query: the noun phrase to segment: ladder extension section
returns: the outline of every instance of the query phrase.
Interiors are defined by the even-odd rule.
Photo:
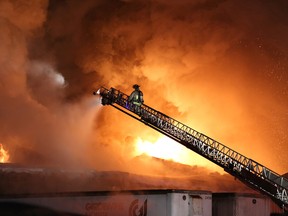
[[[288,180],[282,176],[274,172],[270,169],[220,143],[213,139],[205,135],[158,111],[144,104],[140,107],[128,102],[128,95],[125,94],[114,88],[107,89],[102,86],[97,93],[101,95],[101,103],[104,105],[110,105],[138,120],[169,137],[175,140],[190,149],[223,168],[224,170],[252,188],[262,193],[267,195],[277,204],[286,211],[288,210],[288,198],[287,194],[288,190]]]

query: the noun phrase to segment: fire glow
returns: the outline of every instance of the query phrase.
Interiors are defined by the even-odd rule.
[[[173,140],[167,137],[163,136],[159,138],[154,142],[146,141],[138,137],[137,141],[135,143],[135,148],[134,155],[137,156],[142,155],[146,155],[157,158],[166,160],[170,160],[175,162],[192,166],[202,166],[218,172],[220,173],[224,173],[223,169],[222,169],[201,156],[195,153]]]
[[[8,151],[4,149],[2,144],[0,142],[0,163],[4,163],[9,162],[9,155]]]
[[[149,156],[167,160],[171,160],[175,162],[190,165],[195,165],[195,160],[194,162],[195,157],[192,152],[183,146],[171,139],[163,136],[164,137],[160,137],[155,143],[145,140],[140,139],[142,138],[138,138],[135,144],[135,155],[140,155],[145,154]],[[200,159],[201,164],[205,163],[205,159]],[[198,165],[199,161],[197,158],[197,163]]]
[[[139,155],[144,154],[154,157],[173,161],[184,164],[192,164],[192,157],[190,152],[184,147],[172,140],[167,137],[161,137],[154,143],[138,138],[137,143],[136,141],[135,155]]]

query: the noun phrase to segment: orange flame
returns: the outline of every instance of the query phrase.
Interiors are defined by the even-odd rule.
[[[136,145],[136,149],[135,154],[137,155],[146,154],[150,156],[164,159],[168,160],[172,160],[176,162],[183,163],[190,163],[189,158],[187,155],[187,153],[183,147],[166,137],[161,137],[154,143],[148,142],[150,141],[145,141],[139,138],[138,139]]]
[[[10,158],[8,151],[4,149],[2,144],[0,142],[0,163],[10,162],[9,161],[9,156]]]
[[[154,157],[169,160],[180,163],[188,165],[198,165],[203,166],[218,172],[222,173],[224,171],[217,166],[201,156],[197,154],[173,140],[169,138],[164,136],[165,137],[160,137],[157,141],[153,143],[148,141],[143,140],[140,138],[138,138],[135,144],[135,150],[134,154],[137,156],[138,155],[145,154]]]

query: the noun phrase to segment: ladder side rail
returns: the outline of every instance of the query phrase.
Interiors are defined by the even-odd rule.
[[[239,164],[228,155],[226,153],[225,149],[229,148],[221,144],[217,145],[217,147],[222,147],[222,151],[218,149],[211,145],[211,143],[217,142],[200,133],[197,134],[200,136],[195,137],[194,134],[196,133],[190,134],[192,133],[187,133],[187,130],[182,130],[183,125],[180,128],[176,126],[182,125],[182,122],[180,125],[178,121],[172,119],[168,122],[162,120],[162,118],[159,119],[151,117],[147,111],[148,115],[144,116],[144,119],[149,122],[167,132],[170,133],[180,139],[187,144],[192,144],[192,146],[200,151],[200,154],[206,154],[206,156],[210,156],[216,160],[221,161],[226,164],[228,163],[228,162],[232,164],[232,162],[236,168],[240,171],[243,166],[243,164]],[[186,125],[185,128],[189,128]],[[228,150],[232,151],[231,149]],[[206,141],[209,140],[209,142]]]
[[[233,164],[233,171],[237,170],[237,171],[241,173],[242,168],[245,167],[251,172],[258,176],[259,176],[264,179],[267,176],[263,176],[263,172],[264,166],[263,166],[259,164],[254,161],[254,168],[253,170],[249,170],[249,168],[248,164],[251,164],[251,159],[248,158],[239,153],[234,151],[226,146],[225,146],[220,143],[217,144],[217,147],[222,150],[221,151],[224,155],[218,153],[220,152],[215,153],[215,150],[209,150],[209,145],[210,147],[212,143],[218,142],[210,138],[202,139],[207,136],[203,135],[202,133],[199,137],[200,141],[204,141],[206,144],[208,143],[208,148],[204,149],[203,145],[201,146],[198,145],[198,149],[203,151],[199,153],[203,156],[203,154],[207,156],[207,154],[209,155],[213,155],[214,161],[212,162],[219,162],[220,160],[220,164],[227,166],[228,163]],[[280,184],[281,187],[278,187],[276,192],[274,187],[272,185],[273,189],[273,192],[266,192],[269,193],[269,194],[279,198],[283,201],[287,201],[287,190]],[[173,119],[170,122],[174,125],[176,125],[176,127],[180,125],[181,126],[180,131],[182,130],[182,133],[178,131],[174,132],[173,135],[174,137],[175,135],[182,140],[183,140],[183,126]],[[266,178],[269,182],[270,180],[270,185],[265,187],[267,187],[267,188],[275,183],[279,184],[278,182],[274,182],[272,178]],[[167,125],[168,124],[163,124],[162,119],[157,121],[162,123],[158,123],[157,127],[163,128],[163,125]],[[265,189],[258,188],[261,189],[259,190],[265,191]],[[168,131],[171,135],[171,131],[168,130]],[[208,142],[207,141],[207,140],[211,140],[211,142]],[[184,128],[188,128],[187,126]],[[230,155],[232,159],[229,157]],[[171,125],[170,128],[171,130]],[[236,160],[237,162],[234,161]],[[254,181],[249,181],[252,182]]]
[[[152,121],[151,123],[162,130],[164,124],[167,128],[163,130],[167,134],[180,139],[180,143],[184,144],[187,148],[191,143],[194,148],[190,149],[194,151],[196,146],[196,152],[198,153],[224,168],[229,169],[232,163],[233,167],[232,172],[238,171],[240,176],[243,167],[246,167],[246,170],[263,179],[267,179],[278,186],[276,198],[288,203],[287,189],[283,186],[288,184],[288,180],[258,163],[244,156],[211,138],[189,127],[166,115],[146,105],[142,105],[140,109],[142,114]],[[128,110],[135,113],[135,108],[128,103],[129,96],[113,88],[109,90],[103,87],[101,95],[108,99],[108,104],[115,103]],[[192,136],[194,140],[187,141],[187,136]],[[248,179],[244,179],[252,184],[254,184],[254,182]],[[265,189],[260,188],[260,190],[265,191]],[[276,196],[273,192],[272,196]],[[229,173],[231,173],[230,169]]]
[[[249,160],[249,159],[237,152],[236,152],[228,147],[203,134],[198,132],[187,126],[171,118],[171,120],[170,122],[176,127],[181,130],[186,132],[191,135],[195,137],[202,142],[206,143],[208,145],[219,150],[220,148],[220,151],[236,160],[246,166]]]
[[[160,120],[155,119],[151,122],[147,118],[146,120],[149,124],[151,123],[152,124],[154,128],[156,127],[158,131],[166,133],[168,133],[172,139],[176,140],[180,138],[179,142],[188,148],[196,152],[211,161],[222,167],[232,175],[236,177],[244,183],[247,184],[249,183],[249,186],[255,188],[259,191],[268,195],[278,202],[279,204],[279,198],[278,200],[276,195],[277,193],[277,189],[274,185],[269,182],[265,181],[265,179],[261,178],[258,176],[253,174],[249,171],[245,171],[248,173],[244,175],[243,176],[243,171],[239,173],[237,170],[239,167],[234,168],[236,167],[231,168],[231,162],[229,166],[229,164],[230,160],[223,154],[219,153],[220,152],[215,153],[215,149],[211,151],[214,152],[214,158],[211,158],[211,153],[209,153],[209,147],[208,145],[206,149],[204,145],[197,145],[197,148],[192,148],[191,143],[190,143],[185,140],[183,142],[182,136],[177,133],[174,132],[169,130],[164,131],[156,122]],[[261,186],[265,185],[264,187],[258,186],[260,185],[255,184],[254,179],[257,179],[259,183],[261,180]],[[159,125],[167,125],[168,123],[169,122],[163,123]],[[176,137],[177,139],[174,138]]]
[[[188,140],[190,135],[191,136],[195,138],[201,142],[204,143],[209,146],[213,149],[214,148],[218,150],[229,157],[230,157],[239,162],[244,166],[246,166],[245,162],[247,163],[248,159],[244,156],[224,145],[205,135],[196,131],[193,129],[179,122],[174,119],[170,118],[169,123],[170,124],[167,124],[163,123],[167,121],[161,119],[164,119],[160,117],[160,119],[158,119],[157,126],[169,131],[171,130],[173,131],[174,129],[174,134],[178,135],[178,137],[182,137],[183,140],[183,134],[187,133],[186,138],[188,134]],[[241,160],[238,159],[240,156]],[[147,117],[149,118],[149,114]]]
[[[251,168],[251,164],[253,164],[251,171],[258,175],[262,176],[275,183],[283,187],[288,185],[288,180],[276,173],[270,170],[264,166],[254,161],[235,151],[228,147],[205,135],[199,132],[176,120],[150,107],[146,105],[142,105],[141,109],[151,113],[157,118],[159,122],[164,121],[170,123],[167,125],[172,125],[179,129],[183,133],[183,131],[193,136],[202,142],[210,146],[210,148],[215,148],[224,154],[241,164],[240,166]],[[134,110],[128,107],[127,108],[128,100],[129,96],[111,87],[111,92],[113,96],[113,101],[118,98],[115,102],[119,105],[133,112]],[[119,100],[119,95],[122,95],[121,100]],[[107,94],[109,90],[104,88]],[[170,126],[170,130],[172,130],[172,126]],[[119,103],[119,101],[122,102],[123,103]],[[179,136],[181,137],[184,135]]]
[[[251,163],[249,159],[227,147],[223,145],[222,152],[215,149],[211,148],[209,144],[205,146],[206,143],[202,142],[202,145],[201,142],[203,140],[200,140],[195,137],[193,142],[194,148],[191,148],[191,141],[189,142],[182,136],[187,131],[184,131],[180,128],[174,127],[174,121],[166,122],[163,121],[160,115],[160,119],[155,118],[149,119],[149,113],[145,120],[169,134],[174,137],[181,140],[180,144],[181,143],[192,150],[195,151],[201,155],[222,167],[228,169],[232,169],[232,171],[230,170],[229,173],[238,172],[238,174],[233,173],[233,175],[245,180],[256,187],[261,191],[267,194],[288,204],[287,195],[286,189],[282,187],[275,187],[274,182],[267,181],[264,177],[260,175],[263,173],[259,172],[254,173],[250,170],[248,166],[246,166],[246,171],[251,174],[247,175],[247,172],[243,176],[243,164],[239,163],[231,158],[225,154],[225,148],[234,153],[241,159],[240,162],[244,161],[247,164]],[[264,185],[265,181],[265,187],[263,188],[254,183],[251,179],[255,179],[253,178],[258,177],[259,182],[261,178],[261,185]],[[258,166],[264,167],[257,163],[257,167]],[[218,146],[221,146],[220,142]]]
[[[237,161],[246,167],[251,167],[251,164],[253,164],[252,169],[253,172],[264,177],[282,186],[288,187],[288,180],[282,176],[270,170],[264,166],[248,158],[226,146],[207,136],[197,131],[178,121],[144,104],[142,109],[146,111],[151,112],[157,117],[161,119],[160,121],[164,121],[168,122],[183,131],[197,138],[211,147],[213,147],[221,151],[221,152]],[[127,106],[129,96],[123,93],[116,89],[112,88],[110,90],[103,87],[104,91],[104,94],[109,94],[109,90],[112,94],[112,100],[116,102],[119,105],[129,110],[130,111],[135,112],[132,106],[130,107]]]
[[[193,129],[181,123],[174,119],[170,118],[169,122],[182,131],[184,131],[193,136],[204,142],[211,147],[221,151],[222,152],[226,155],[232,158],[240,163],[245,167],[249,167],[250,164],[251,166],[252,160],[239,153],[224,145],[205,135],[196,131]],[[251,171],[270,180],[274,182],[274,178],[278,180],[279,181],[275,182],[281,186],[287,186],[288,184],[288,180],[276,173],[269,170],[269,176],[267,175],[267,171],[268,169],[264,166],[254,161],[253,162],[253,168]],[[262,175],[264,174],[264,170],[266,170],[266,175]],[[164,119],[166,118],[162,118],[160,119]]]
[[[192,136],[194,136],[211,147],[213,150],[213,146],[215,148],[226,155],[226,156],[230,157],[235,161],[239,162],[240,164],[236,165],[240,168],[237,169],[241,169],[242,166],[247,168],[249,169],[251,168],[250,164],[253,163],[253,166],[251,170],[254,174],[258,175],[280,186],[284,189],[288,186],[288,180],[276,173],[270,170],[264,166],[250,159],[239,153],[207,136],[201,133],[197,132],[193,132]],[[170,122],[181,130],[185,130],[185,132],[189,131],[196,131],[179,122],[174,119]],[[282,190],[284,195],[285,194],[287,190]],[[214,144],[217,143],[217,145]],[[266,174],[269,173],[269,175]]]

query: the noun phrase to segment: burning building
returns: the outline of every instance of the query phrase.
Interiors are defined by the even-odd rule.
[[[173,178],[187,177],[187,173],[166,162],[155,162],[147,157],[139,156],[144,154],[189,165],[193,170],[193,181],[205,180],[208,186],[200,189],[211,190],[217,188],[212,185],[225,181],[229,190],[245,189],[226,176],[218,167],[175,143],[109,108],[104,110],[90,95],[93,89],[105,85],[119,88],[128,93],[134,83],[139,83],[144,93],[145,103],[218,140],[246,156],[266,165],[279,173],[287,172],[286,154],[287,150],[287,79],[287,2],[283,0],[275,2],[264,1],[240,2],[215,0],[197,1],[186,0],[180,2],[157,0],[94,0],[76,1],[38,0],[24,1],[5,0],[0,2],[0,27],[1,31],[0,62],[0,130],[1,160],[6,161],[8,153],[12,168],[2,168],[2,174],[21,175],[39,175],[40,180],[56,170],[96,170],[101,172],[112,171],[131,174]],[[16,193],[25,189],[25,185],[11,189]],[[173,187],[177,188],[177,181],[173,181]],[[23,167],[18,169],[12,163]],[[5,184],[2,179],[2,189]]]

